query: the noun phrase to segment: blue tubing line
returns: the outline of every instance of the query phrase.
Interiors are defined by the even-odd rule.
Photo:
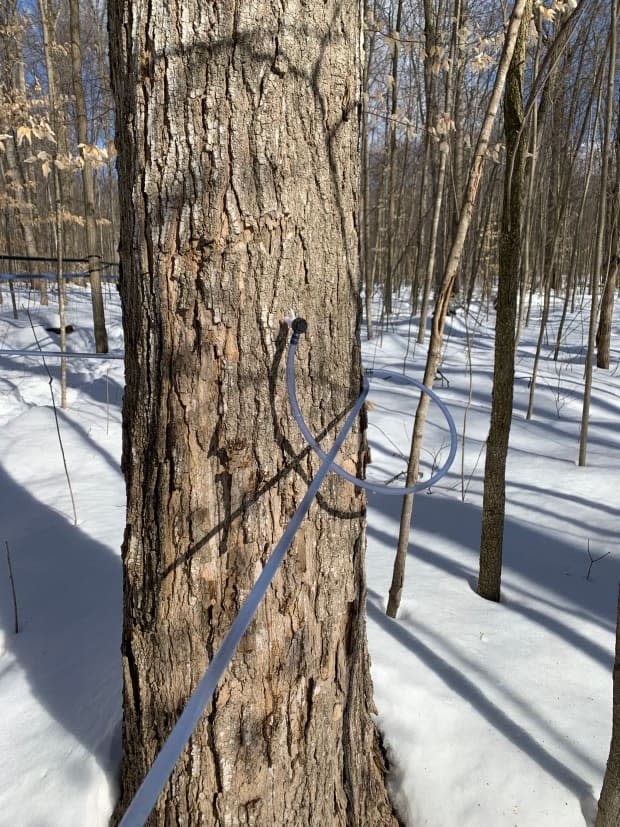
[[[99,353],[51,350],[20,350],[0,349],[0,356],[16,357],[63,358],[84,358],[105,359],[120,360],[124,359],[124,353],[118,352]]]
[[[212,696],[217,685],[230,662],[241,639],[248,627],[271,581],[282,561],[324,478],[332,466],[335,458],[354,423],[369,391],[368,381],[364,380],[362,391],[355,403],[343,427],[328,453],[323,455],[323,462],[291,520],[232,624],[227,634],[185,707],[120,822],[119,827],[143,827],[160,794]],[[297,333],[293,333],[292,344],[297,342]]]
[[[57,281],[57,275],[52,273],[32,274],[24,274],[0,273],[0,281],[38,281],[42,280],[53,281]],[[84,279],[89,279],[89,272],[81,273],[65,273],[61,274],[61,278],[77,280]],[[110,274],[100,273],[100,278],[106,280],[115,279],[118,277],[115,273]]]
[[[412,385],[428,395],[438,406],[445,418],[450,432],[450,452],[444,465],[427,480],[418,482],[411,486],[399,486],[391,487],[383,484],[361,479],[351,474],[334,462],[330,468],[341,477],[359,487],[374,493],[395,496],[402,496],[415,493],[435,485],[447,472],[455,458],[458,442],[456,427],[452,416],[446,405],[433,390],[419,381],[395,371],[377,368],[365,371],[367,377],[377,377]],[[304,437],[321,459],[325,459],[326,455],[309,429],[303,417],[296,395],[294,364],[297,338],[294,334],[288,353],[286,371],[288,392],[293,414]]]

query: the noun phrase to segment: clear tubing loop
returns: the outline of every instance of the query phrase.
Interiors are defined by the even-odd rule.
[[[458,444],[456,427],[452,416],[446,405],[433,390],[417,380],[392,370],[375,368],[365,371],[365,382],[370,378],[375,377],[411,385],[428,395],[439,408],[447,423],[450,434],[450,450],[445,462],[428,480],[420,481],[411,486],[401,486],[391,487],[387,485],[366,480],[356,477],[334,462],[331,466],[331,470],[349,482],[372,493],[394,496],[402,496],[415,493],[433,486],[447,473],[455,458]],[[287,387],[293,415],[304,437],[320,458],[324,460],[326,456],[310,430],[303,416],[297,399],[294,364],[299,335],[295,325],[305,320],[295,319],[292,325],[294,331],[288,353],[286,369]]]

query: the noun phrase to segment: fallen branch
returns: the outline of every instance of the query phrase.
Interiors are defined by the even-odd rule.
[[[8,541],[5,539],[5,551],[7,563],[10,584],[11,588],[14,613],[14,630],[15,634],[19,634],[18,611],[16,593],[13,572]]]
[[[594,564],[607,557],[612,553],[609,551],[604,554],[600,555],[599,557],[593,558],[590,551],[590,541],[588,538],[588,546],[587,551],[590,561],[588,569],[586,576],[586,580],[590,579],[591,570]]]

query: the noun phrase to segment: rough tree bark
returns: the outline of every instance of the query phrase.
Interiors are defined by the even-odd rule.
[[[272,0],[209,3],[113,0],[109,3],[112,75],[117,114],[121,219],[121,281],[126,347],[123,460],[129,506],[124,544],[124,624],[122,648],[124,673],[123,758],[120,817],[303,495],[319,463],[305,447],[289,411],[282,379],[286,333],[280,320],[291,306],[308,320],[309,334],[299,346],[300,401],[315,430],[333,438],[334,426],[360,389],[359,282],[357,251],[358,127],[361,9],[356,0],[285,6]],[[396,825],[384,785],[384,767],[371,714],[372,697],[365,629],[364,533],[365,501],[358,489],[330,475],[148,823],[162,825]],[[344,462],[361,473],[366,442],[358,429],[345,443]]]
[[[602,789],[598,804],[598,809],[595,827],[616,827],[620,822],[620,590],[619,588],[618,600],[615,657],[613,672],[613,695],[612,734],[609,755]]]

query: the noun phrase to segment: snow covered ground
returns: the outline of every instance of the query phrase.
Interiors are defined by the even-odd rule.
[[[368,520],[368,625],[378,717],[392,764],[390,783],[403,819],[412,827],[578,827],[592,823],[608,751],[611,726],[611,674],[620,555],[616,547],[620,482],[620,351],[614,347],[610,372],[595,371],[587,468],[576,467],[587,309],[571,314],[559,363],[549,358],[561,308],[552,311],[531,420],[525,420],[539,316],[537,308],[520,342],[508,478],[503,603],[490,604],[475,595],[485,441],[488,429],[493,356],[492,311],[482,306],[466,320],[462,311],[448,320],[442,370],[450,386],[435,386],[456,418],[460,448],[451,472],[429,492],[416,495],[402,608],[396,622],[384,615],[400,512],[400,498],[371,496]],[[77,510],[76,527],[56,431],[48,376],[40,358],[0,355],[0,703],[0,827],[105,827],[113,807],[119,758],[121,579],[119,552],[124,522],[124,486],[119,467],[123,362],[77,359],[69,363],[69,406],[57,414]],[[369,435],[374,459],[368,476],[384,481],[403,470],[417,397],[409,388],[373,380]],[[404,303],[382,336],[364,344],[365,364],[403,370],[420,379],[424,360]],[[44,327],[54,324],[55,307],[42,308],[22,288],[19,320],[14,321],[4,286],[4,304],[0,308],[0,349],[37,349],[32,325],[43,349],[58,347]],[[68,338],[72,351],[93,351],[88,291],[72,286],[68,319],[78,330]],[[447,431],[437,410],[426,428],[425,475],[447,455]],[[123,350],[118,297],[112,290],[106,300],[112,350]],[[16,635],[5,555],[8,542],[18,598],[20,632]],[[47,360],[54,378],[58,375],[57,360]],[[618,343],[620,315],[613,331]]]

